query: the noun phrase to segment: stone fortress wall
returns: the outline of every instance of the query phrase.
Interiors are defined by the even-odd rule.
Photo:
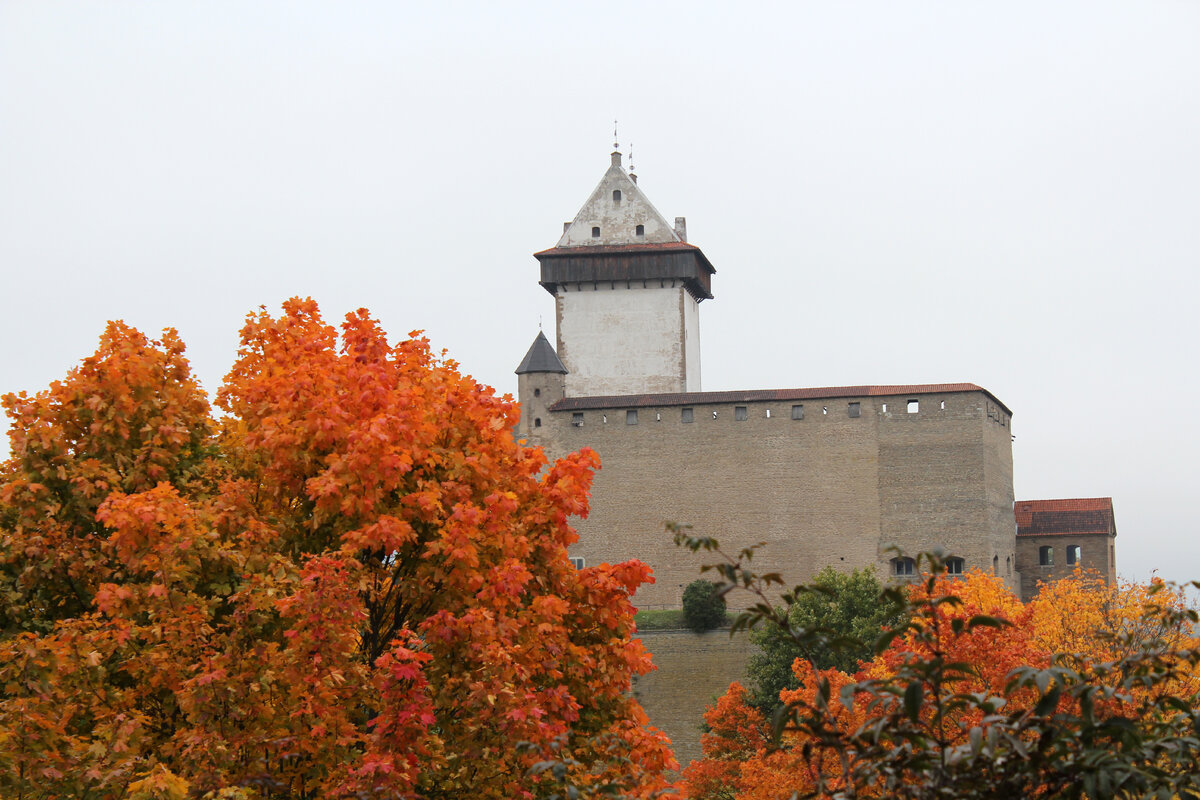
[[[851,387],[847,390],[808,390],[627,396],[619,398],[562,398],[552,379],[539,386],[523,386],[530,399],[526,437],[555,457],[589,446],[601,457],[589,517],[577,521],[580,540],[570,553],[590,564],[639,558],[653,567],[657,583],[642,588],[634,599],[639,608],[679,608],[683,587],[700,576],[700,565],[714,562],[713,553],[690,554],[674,546],[665,528],[667,521],[693,525],[695,534],[716,537],[729,553],[765,541],[755,563],[760,571],[780,571],[789,584],[807,580],[828,564],[845,569],[874,566],[883,578],[893,572],[893,545],[909,555],[936,548],[963,559],[965,568],[993,569],[1017,590],[1011,471],[1011,413],[989,394],[968,384],[910,387]],[[732,595],[731,607],[745,606],[751,598]]]

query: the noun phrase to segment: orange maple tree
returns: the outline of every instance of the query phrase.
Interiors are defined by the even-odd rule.
[[[667,742],[628,693],[631,677],[652,668],[634,633],[630,595],[651,576],[640,562],[575,570],[567,559],[571,515],[585,514],[595,455],[586,450],[548,466],[541,452],[513,440],[516,406],[463,374],[417,335],[394,346],[364,310],[348,315],[340,331],[324,322],[311,300],[291,300],[279,317],[260,311],[246,320],[237,361],[216,396],[224,416],[215,419],[172,330],[155,342],[116,322],[108,326],[97,354],[42,394],[5,396],[13,452],[0,475],[0,793],[7,797],[539,797],[587,786],[644,797],[668,785],[663,773],[675,767]]]

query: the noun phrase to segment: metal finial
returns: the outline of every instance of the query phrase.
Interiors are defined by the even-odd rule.
[[[539,331],[541,331],[543,327],[542,315],[539,314]]]
[[[618,121],[614,118],[614,143],[613,145],[614,149],[619,149],[619,142],[617,130]]]
[[[630,155],[630,165],[629,170],[631,173],[635,171],[634,158],[634,145],[631,140],[629,149],[630,149],[629,157]]]

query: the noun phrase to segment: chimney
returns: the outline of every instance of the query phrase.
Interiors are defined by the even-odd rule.
[[[686,217],[675,217],[674,231],[681,241],[685,242],[687,241],[686,228]]]
[[[637,184],[638,177],[635,173],[631,172],[630,171],[629,176],[633,183]]]
[[[563,223],[563,233],[565,234],[570,227],[572,223],[571,221],[567,221]]]
[[[618,151],[613,151],[611,154],[611,166],[622,167],[622,154]]]

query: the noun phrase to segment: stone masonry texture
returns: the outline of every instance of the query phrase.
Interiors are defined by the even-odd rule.
[[[596,476],[590,516],[577,522],[580,540],[570,553],[592,564],[639,559],[653,567],[656,583],[641,588],[634,600],[639,608],[679,608],[682,590],[715,555],[687,553],[674,546],[664,526],[669,522],[692,525],[695,534],[716,537],[728,553],[763,542],[752,566],[761,571],[780,571],[788,585],[807,580],[828,564],[841,569],[873,566],[886,579],[896,548],[908,556],[936,548],[964,559],[967,568],[996,569],[1015,590],[1020,584],[1016,571],[1010,423],[1008,414],[981,390],[937,394],[806,399],[803,403],[774,401],[602,408],[578,412],[545,410],[541,427],[521,430],[553,458],[586,446],[597,450],[603,464]],[[748,598],[730,596],[732,609],[746,605]],[[794,419],[793,406],[803,405],[803,419]]]

